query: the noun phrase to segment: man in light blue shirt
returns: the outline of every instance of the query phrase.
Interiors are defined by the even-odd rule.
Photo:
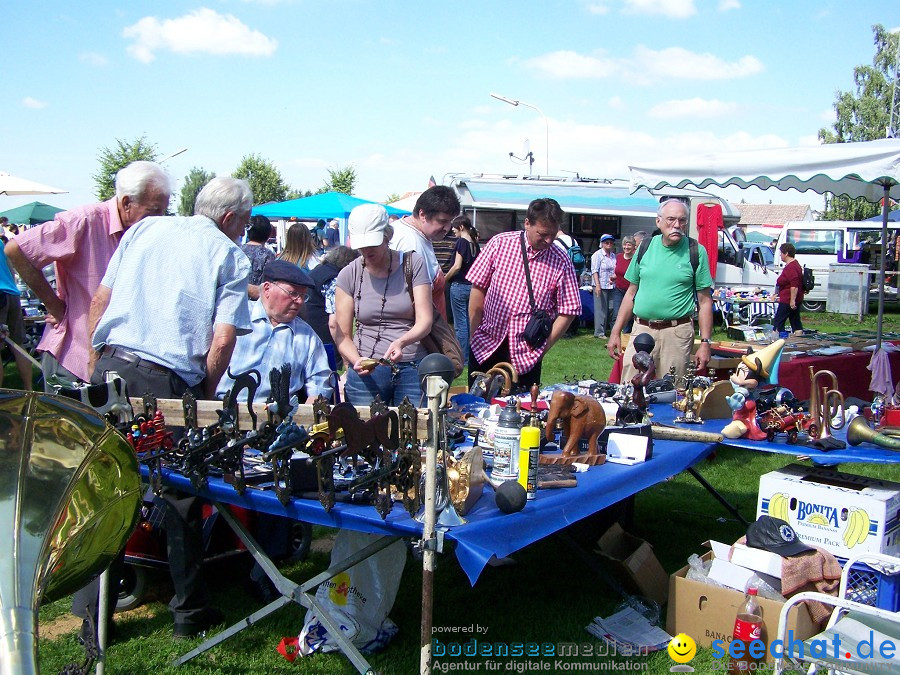
[[[139,397],[149,392],[162,399],[180,398],[188,388],[200,398],[212,398],[232,355],[237,336],[251,332],[246,291],[251,267],[248,258],[235,243],[249,222],[253,195],[247,182],[229,177],[215,177],[197,195],[193,217],[148,217],[125,233],[91,302],[88,329],[92,333],[91,382],[102,383],[107,372],[115,372],[126,381],[130,395]],[[166,502],[165,519],[168,559],[175,593],[170,605],[176,638],[194,636],[223,621],[222,613],[211,605],[209,592],[200,570],[203,558],[201,499],[166,486],[161,495]]]
[[[320,395],[330,400],[333,390],[331,380],[332,374],[322,342],[310,326],[297,316],[306,298],[308,288],[312,288],[314,284],[309,275],[295,265],[283,260],[272,260],[264,268],[258,301],[249,301],[251,333],[239,337],[226,375],[220,381],[216,392],[217,398],[223,398],[235,381],[228,374],[237,375],[252,369],[259,372],[261,381],[255,395],[256,400],[264,402],[271,392],[269,373],[285,364],[291,365],[290,391],[293,395],[304,389],[307,396],[300,401],[310,403]],[[246,400],[246,389],[239,393],[239,400]]]
[[[121,363],[137,366],[131,380],[123,375],[132,396],[140,396],[155,385],[132,381],[146,374],[173,375],[173,391],[155,394],[163,398],[180,398],[186,389],[193,388],[200,398],[213,398],[218,383],[230,360],[237,336],[250,332],[246,290],[252,265],[234,241],[241,236],[249,218],[252,196],[246,183],[221,176],[211,181],[198,195],[193,217],[149,217],[124,234],[92,301],[89,317],[93,330],[92,346],[96,350],[92,381],[103,382],[103,371],[114,370],[121,374]]]

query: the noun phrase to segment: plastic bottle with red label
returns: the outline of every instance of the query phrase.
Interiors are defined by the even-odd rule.
[[[733,641],[740,640],[743,644],[743,649],[740,656],[730,656],[727,672],[731,674],[736,674],[757,672],[765,661],[764,652],[761,658],[756,658],[750,654],[750,643],[755,640],[762,640],[762,633],[763,623],[761,610],[757,600],[758,589],[752,585],[748,590],[744,601],[737,614],[733,632]],[[760,653],[758,645],[755,652]]]

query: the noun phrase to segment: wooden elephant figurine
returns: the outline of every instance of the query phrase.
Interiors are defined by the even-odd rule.
[[[561,420],[564,434],[567,440],[563,452],[564,458],[578,455],[579,442],[581,438],[588,438],[588,455],[598,455],[598,438],[607,424],[605,411],[599,402],[591,396],[577,395],[563,391],[555,391],[551,398],[545,432],[546,440],[552,440],[556,421]]]

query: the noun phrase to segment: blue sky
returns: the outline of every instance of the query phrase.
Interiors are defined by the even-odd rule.
[[[275,164],[291,187],[314,190],[323,185],[328,169],[354,165],[358,176],[356,196],[382,201],[389,194],[424,189],[431,175],[441,184],[449,173],[527,173],[528,166],[511,162],[509,152],[522,156],[526,138],[535,156],[534,172],[552,174],[627,179],[627,165],[707,151],[814,144],[818,129],[831,123],[836,90],[853,90],[853,68],[874,58],[872,24],[899,25],[891,2],[820,0],[626,0],[409,2],[354,0],[171,0],[73,3],[9,0],[3,7],[2,113],[0,117],[0,171],[70,190],[64,195],[0,198],[0,210],[38,199],[65,208],[95,200],[93,180],[100,148],[145,135],[162,156],[188,148],[165,164],[179,186],[192,166],[228,175],[246,154],[256,153]],[[747,202],[818,203],[815,194],[745,191]],[[533,104],[545,114],[492,99],[491,91]]]

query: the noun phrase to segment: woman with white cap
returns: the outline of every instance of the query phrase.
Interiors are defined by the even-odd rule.
[[[410,256],[412,293],[408,287],[402,252],[391,250],[388,246],[392,233],[385,208],[378,204],[364,204],[352,209],[348,221],[349,244],[362,255],[338,273],[335,297],[335,314],[336,320],[335,343],[344,361],[348,364],[345,397],[353,405],[369,405],[377,393],[388,405],[397,406],[405,397],[418,406],[422,395],[417,371],[419,362],[428,353],[419,341],[431,331],[433,308],[430,282],[423,258],[413,251],[405,253]]]

